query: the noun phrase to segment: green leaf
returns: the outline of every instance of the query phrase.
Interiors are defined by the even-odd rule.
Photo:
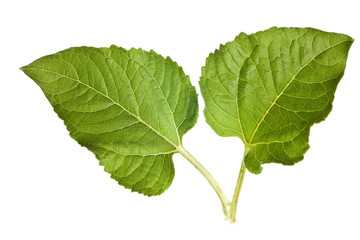
[[[248,170],[253,173],[260,173],[262,169],[261,164],[274,162],[286,165],[291,165],[302,160],[305,153],[309,147],[308,143],[310,126],[324,120],[331,110],[336,88],[344,73],[348,52],[353,41],[351,37],[341,34],[325,32],[309,28],[274,28],[248,35],[244,33],[239,34],[234,41],[226,43],[208,57],[205,65],[202,69],[202,76],[200,82],[201,92],[204,98],[206,106],[204,112],[207,122],[219,136],[237,136],[245,143],[246,151],[244,161]]]
[[[161,194],[171,185],[174,175],[174,168],[172,158],[173,154],[178,152],[182,145],[181,140],[183,135],[195,125],[198,115],[197,94],[188,77],[179,66],[168,57],[166,59],[152,51],[148,52],[141,49],[126,50],[115,46],[109,48],[101,48],[83,47],[71,48],[39,59],[21,69],[38,84],[53,107],[55,111],[64,122],[71,135],[78,143],[92,151],[103,166],[120,185],[148,196]]]

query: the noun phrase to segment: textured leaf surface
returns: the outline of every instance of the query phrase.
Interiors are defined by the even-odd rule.
[[[336,88],[344,73],[348,52],[354,39],[342,34],[331,33],[309,28],[275,28],[249,35],[242,33],[236,37],[234,41],[226,43],[208,57],[205,65],[202,69],[202,76],[200,82],[201,92],[204,98],[206,106],[204,112],[207,122],[219,136],[235,136],[241,138],[246,147],[245,164],[248,170],[254,173],[260,173],[262,169],[261,164],[274,162],[291,165],[303,159],[303,155],[308,149],[309,130],[312,125],[325,119],[331,110]]]
[[[188,77],[178,65],[169,58],[164,58],[153,51],[147,52],[140,49],[127,50],[114,46],[109,48],[96,48],[86,47],[72,48],[39,59],[21,69],[40,86],[56,112],[66,125],[71,137],[94,153],[107,172],[122,185],[132,190],[149,196],[161,194],[170,186],[174,176],[174,168],[171,156],[178,151],[182,137],[197,121],[198,111],[197,94]]]

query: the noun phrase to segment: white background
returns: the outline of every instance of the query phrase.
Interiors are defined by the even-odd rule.
[[[360,159],[359,155],[360,117],[360,33],[359,26],[360,18],[358,1],[254,1],[83,1],[3,1],[0,5],[0,142],[0,240],[23,239],[224,239],[337,239],[360,240]],[[83,45],[101,47],[115,44],[126,48],[141,47],[147,50],[153,49],[164,56],[170,56],[180,64],[199,92],[198,82],[201,67],[209,53],[221,44],[231,40],[242,31],[250,33],[266,29],[272,26],[283,26],[312,27],[324,30],[348,34],[355,39],[349,55],[347,67],[336,93],[333,109],[327,120],[311,128],[310,148],[302,162],[290,167],[275,164],[265,165],[261,175],[246,174],[239,202],[237,224],[231,225],[224,220],[219,200],[204,178],[183,158],[177,154],[174,158],[176,173],[172,186],[161,196],[148,198],[125,189],[109,177],[98,164],[92,153],[81,147],[70,138],[63,123],[54,112],[38,86],[18,69],[38,58],[70,47]],[[231,198],[240,165],[243,147],[239,139],[218,137],[205,122],[202,114],[203,100],[199,95],[200,115],[198,123],[183,139],[184,145],[214,176]]]

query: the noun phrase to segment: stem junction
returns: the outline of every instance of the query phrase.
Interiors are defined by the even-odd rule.
[[[244,159],[247,153],[249,149],[246,145],[243,158],[241,165],[239,175],[236,184],[232,200],[231,203],[228,199],[226,195],[220,186],[211,174],[207,171],[203,165],[199,162],[185,149],[181,146],[178,150],[180,154],[190,162],[206,179],[210,184],[218,196],[222,205],[222,208],[227,221],[228,219],[232,223],[236,222],[236,214],[239,197],[246,170]]]

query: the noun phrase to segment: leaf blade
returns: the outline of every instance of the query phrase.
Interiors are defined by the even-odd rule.
[[[198,115],[197,94],[188,77],[178,65],[169,58],[164,58],[153,51],[147,52],[140,49],[124,50],[113,45],[109,48],[94,48],[88,47],[72,48],[41,58],[21,69],[40,86],[57,113],[69,130],[71,137],[94,153],[106,169],[112,169],[111,175],[122,185],[133,190],[146,195],[158,195],[167,189],[170,185],[174,175],[174,168],[171,158],[181,145],[181,138],[195,124]],[[138,163],[138,171],[125,179],[124,175],[119,174],[126,166],[127,162]],[[138,182],[130,181],[140,178]],[[152,166],[147,165],[153,160]],[[151,186],[145,183],[153,182]],[[110,167],[117,165],[116,169]]]
[[[248,170],[254,173],[260,173],[262,168],[260,164],[274,162],[291,165],[303,159],[303,155],[309,148],[308,144],[309,130],[312,125],[325,119],[331,110],[332,103],[337,85],[344,73],[347,55],[353,39],[345,35],[325,32],[309,28],[273,28],[249,35],[243,33],[214,53],[215,58],[226,59],[222,61],[237,61],[237,64],[229,65],[225,68],[220,64],[210,66],[207,61],[200,82],[201,91],[205,100],[205,112],[213,111],[212,115],[224,115],[213,107],[209,98],[208,82],[213,82],[237,89],[235,101],[224,97],[216,89],[212,97],[226,105],[226,101],[231,102],[233,111],[237,106],[239,113],[238,118],[242,126],[242,136],[236,136],[242,139],[248,151],[245,157],[245,164]],[[227,136],[227,134],[221,134],[221,124],[217,125],[207,118],[207,122],[220,136]],[[214,74],[211,69],[215,67],[220,74]]]

